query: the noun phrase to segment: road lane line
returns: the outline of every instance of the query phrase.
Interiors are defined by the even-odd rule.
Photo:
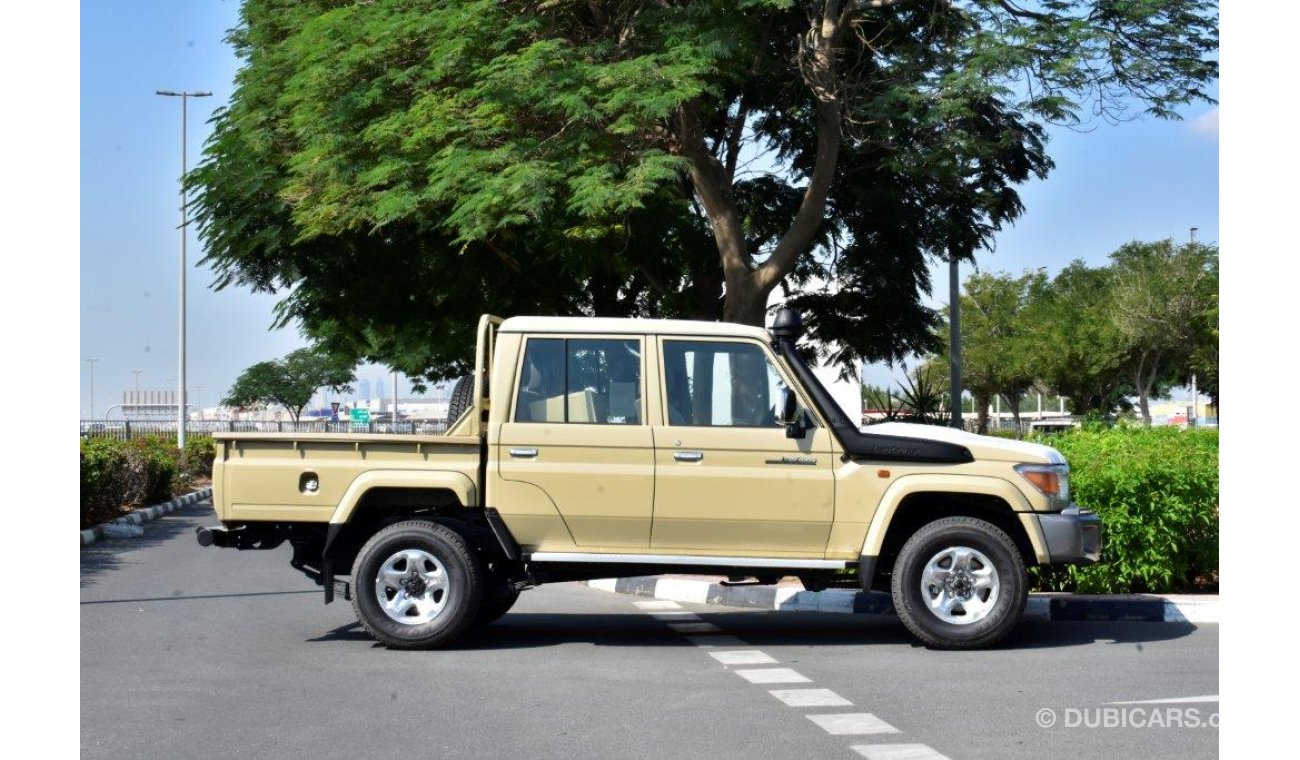
[[[758,684],[804,683],[810,683],[810,679],[789,668],[758,668],[756,669],[740,669],[733,671],[751,683]]]
[[[634,602],[634,605],[644,611],[655,610],[679,610],[683,608],[676,602],[656,600],[654,601],[642,601]]]
[[[853,703],[828,689],[788,689],[784,690],[769,690],[769,694],[791,707],[828,707],[851,706]]]
[[[683,610],[681,611],[652,611],[645,613],[656,619],[667,621],[685,622],[690,621],[701,621],[700,616],[693,612]]]
[[[950,760],[946,756],[941,754],[924,744],[884,744],[880,745],[855,745],[850,748],[868,760]]]
[[[870,713],[845,713],[841,714],[817,714],[804,716],[832,735],[866,735],[899,733],[899,730]]]
[[[1105,703],[1109,705],[1129,705],[1162,704],[1199,703],[1215,703],[1219,702],[1219,695],[1208,695],[1210,696],[1189,697],[1132,701],[1121,701]]]
[[[776,664],[777,660],[758,650],[737,650],[733,651],[711,652],[710,656],[725,665],[745,665]]]

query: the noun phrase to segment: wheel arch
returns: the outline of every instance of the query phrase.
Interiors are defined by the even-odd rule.
[[[903,545],[922,526],[945,517],[962,516],[985,520],[1002,530],[1013,540],[1026,564],[1031,565],[1047,561],[1046,547],[1030,504],[1014,485],[999,478],[979,476],[910,476],[901,478],[887,490],[872,520],[861,552],[860,577],[863,589],[887,588],[894,561]]]

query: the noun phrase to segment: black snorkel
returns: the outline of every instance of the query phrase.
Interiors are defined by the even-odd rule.
[[[774,348],[794,372],[850,458],[877,461],[896,461],[957,464],[975,461],[969,449],[961,445],[942,441],[867,433],[863,433],[855,421],[849,420],[808,366],[797,354],[796,345],[804,330],[801,314],[793,309],[783,308],[778,312],[770,329]]]

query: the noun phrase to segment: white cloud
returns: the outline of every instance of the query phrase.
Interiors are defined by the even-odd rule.
[[[1219,106],[1216,105],[1210,110],[1192,119],[1189,124],[1189,127],[1193,133],[1199,136],[1207,137],[1217,139],[1219,135]]]

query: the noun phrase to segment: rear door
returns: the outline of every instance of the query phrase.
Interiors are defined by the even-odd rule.
[[[653,436],[645,418],[645,336],[542,337],[526,337],[521,355],[516,395],[508,422],[502,423],[497,461],[502,479],[530,483],[545,492],[563,518],[576,544],[591,548],[645,548],[649,546],[654,483]]]
[[[791,383],[773,359],[768,347],[752,339],[661,338],[659,342],[665,424],[654,428],[656,467],[652,547],[729,554],[764,553],[823,557],[834,516],[833,450],[829,431],[806,414],[813,427],[800,439],[790,439],[776,418],[782,390]]]

